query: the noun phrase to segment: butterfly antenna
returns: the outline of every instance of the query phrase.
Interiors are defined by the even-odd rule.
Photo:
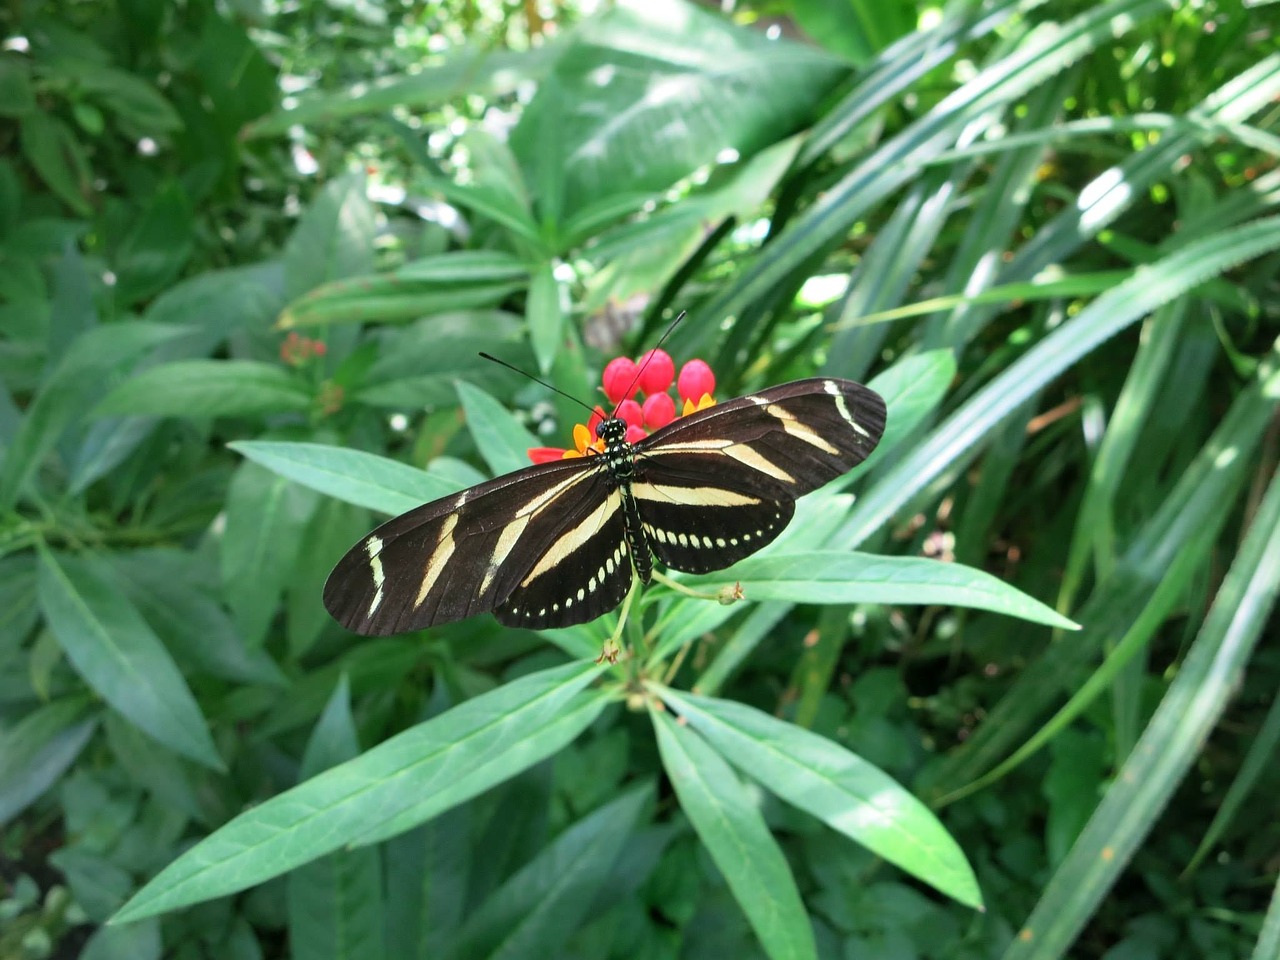
[[[549,383],[510,363],[482,351],[478,355],[485,359],[496,363],[524,376],[529,379],[578,404],[587,410],[593,416],[596,411],[578,398],[571,395]]]
[[[655,352],[659,349],[678,324],[686,317],[687,311],[682,310],[670,324],[653,348],[649,351],[643,364],[638,368],[637,373],[627,390],[612,412],[611,417],[616,417],[622,401],[631,396],[645,369],[654,356]]]

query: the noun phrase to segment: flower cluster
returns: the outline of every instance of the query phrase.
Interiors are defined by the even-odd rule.
[[[698,359],[685,362],[677,377],[673,360],[666,352],[655,348],[635,361],[621,356],[607,363],[602,376],[603,392],[616,410],[616,415],[628,424],[626,439],[634,443],[677,418],[677,404],[669,391],[674,382],[682,404],[680,416],[714,405],[715,376],[708,364]],[[566,449],[547,447],[530,449],[528,453],[532,462],[539,463],[603,452],[604,445],[597,435],[597,426],[609,414],[598,405],[588,422],[574,426],[574,448]]]
[[[323,357],[326,352],[326,345],[323,341],[302,337],[296,331],[289,333],[280,348],[280,355],[283,362],[292,367],[300,367],[306,363],[314,357]]]

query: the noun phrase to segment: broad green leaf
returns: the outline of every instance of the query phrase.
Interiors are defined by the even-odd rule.
[[[151,549],[118,554],[113,557],[116,575],[124,592],[185,669],[200,671],[240,684],[259,684],[282,687],[288,684],[285,677],[267,651],[247,648],[243,637],[224,608],[205,590],[199,589],[203,580],[214,580],[203,569],[195,576],[180,571],[179,563],[183,555],[172,549]]]
[[[82,719],[88,710],[85,697],[65,698],[34,709],[0,733],[0,824],[7,823],[56,783],[79,755],[97,727],[97,718]]]
[[[319,505],[301,536],[299,550],[286,589],[287,622],[286,629],[290,658],[297,662],[333,621],[322,603],[323,589],[330,572],[346,551],[369,532],[370,524],[365,510],[337,500],[326,500]]]
[[[117,295],[123,303],[132,303],[150,297],[168,286],[184,267],[194,248],[195,218],[186,191],[177,181],[170,180],[149,197],[147,204],[138,213],[138,219],[121,243],[115,261],[118,278]]]
[[[339,851],[295,869],[287,879],[287,899],[291,956],[297,960],[346,960],[366,953],[374,958],[384,955],[381,860],[378,848]],[[317,722],[303,758],[300,776],[307,779],[359,754],[358,736],[350,710],[348,684],[344,676]]]
[[[404,323],[432,315],[496,307],[512,294],[526,286],[523,280],[472,278],[447,284],[431,280],[412,279],[393,274],[363,276],[326,283],[286,305],[275,325],[281,329],[339,324],[381,324]]]
[[[108,711],[105,720],[106,739],[112,754],[133,783],[148,791],[162,804],[202,824],[207,824],[210,819],[197,796],[197,779],[177,756],[141,732],[133,725],[115,713]],[[95,918],[100,922],[106,921],[106,916]],[[122,899],[108,913],[123,903]]]
[[[62,437],[66,431],[103,392],[104,382],[110,374],[130,363],[143,353],[181,334],[181,330],[149,323],[128,321],[98,326],[77,338],[26,410],[19,430],[7,452],[0,477],[0,509],[13,505],[27,480]]]
[[[200,709],[168,652],[135,608],[123,595],[118,584],[103,560],[56,554],[41,548],[38,588],[41,608],[53,634],[76,671],[107,703],[157,741],[214,770],[224,769]]]
[[[123,382],[109,393],[92,412],[94,416],[151,415],[202,418],[221,416],[244,416],[307,410],[312,402],[310,390],[305,381],[280,366],[250,360],[187,360],[163,364],[143,371]]]
[[[226,505],[226,524],[220,550],[222,581],[233,616],[250,647],[261,646],[276,613],[284,587],[292,572],[302,533],[319,501],[314,491],[300,486],[253,463],[244,463],[237,471],[230,484]]]
[[[540,446],[538,440],[497,400],[477,387],[461,380],[457,385],[468,427],[483,458],[495,475],[501,475],[530,465],[527,449]]]
[[[793,11],[797,23],[803,32],[827,49],[858,65],[863,65],[872,55],[915,27],[917,8],[914,4],[899,2],[870,2],[866,0],[796,0]]]
[[[479,282],[509,282],[522,281],[529,276],[529,268],[522,260],[512,254],[497,250],[455,250],[411,261],[396,269],[395,275],[401,279],[443,284],[463,284]]]
[[[771,554],[746,558],[728,569],[690,578],[684,582],[703,590],[739,584],[748,600],[785,600],[798,603],[859,603],[951,605],[983,609],[1065,629],[1077,629],[1077,625],[1043,604],[986,572],[956,564],[916,557],[894,557],[821,550],[794,554]]]
[[[848,73],[845,65],[821,52],[784,39],[772,39],[681,0],[659,0],[618,6],[577,25],[550,76],[541,84],[510,138],[540,208],[540,219],[559,224],[614,192],[662,191],[731,148],[746,156],[796,131],[812,114],[823,96]]]
[[[424,810],[420,822],[498,783],[547,755],[529,746],[543,727],[552,725],[604,668],[592,664],[574,663],[520,678],[396,736],[360,756],[248,810],[180,856],[138,892],[111,921],[124,923],[242,890],[344,846],[367,834],[370,828],[415,807]],[[447,798],[430,810],[422,807],[424,797],[447,790]]]
[[[880,856],[969,907],[981,908],[982,902],[976,879],[960,848],[931,811],[889,776],[833,741],[739,703],[681,693],[657,686],[654,691],[721,754],[743,772],[786,801],[806,811]]]
[[[454,772],[452,780],[436,794],[409,806],[405,810],[374,826],[365,829],[354,842],[361,844],[378,843],[409,829],[498,782],[557,752],[575,739],[596,720],[613,697],[602,691],[589,691],[566,703],[555,716],[540,716],[526,724],[521,733],[521,740],[492,761],[478,761],[464,772]]]
[[[103,923],[126,900],[134,885],[133,879],[127,871],[100,854],[75,844],[55,850],[49,857],[49,863],[63,874],[77,905],[83,909],[90,920],[96,924]]]
[[[374,266],[373,240],[376,228],[374,210],[366,195],[366,183],[363,172],[356,171],[328,183],[299,220],[286,245],[283,257],[286,295],[293,299],[325,283],[370,273]]]
[[[126,927],[99,927],[87,941],[78,960],[161,960],[162,952],[160,925],[158,921],[149,920]]]
[[[19,125],[19,137],[23,153],[49,189],[80,217],[89,217],[94,212],[87,198],[92,192],[90,167],[79,142],[70,129],[58,118],[42,111],[25,114]]]
[[[855,479],[887,455],[905,439],[940,406],[955,377],[956,362],[952,353],[946,350],[936,350],[906,357],[872,379],[867,385],[882,396],[888,409],[885,431],[878,445],[866,462],[848,476]]]
[[[80,60],[74,68],[76,82],[100,102],[105,109],[117,115],[118,120],[123,121],[132,136],[153,135],[174,132],[182,127],[182,120],[169,102],[150,84],[133,74],[101,64]]]
[[[38,108],[31,80],[29,66],[15,57],[5,56],[0,58],[0,116],[17,117],[33,112]]]
[[[700,735],[677,723],[668,713],[651,706],[650,711],[663,765],[684,811],[772,960],[817,958],[813,931],[785,857],[769,831],[756,802],[724,759]]]
[[[391,459],[363,452],[320,444],[268,441],[235,441],[228,447],[282,476],[333,497],[391,515],[398,515],[425,503],[449,495],[485,479],[476,470],[458,461],[437,459],[424,471]]]
[[[88,266],[75,244],[68,244],[54,266],[52,282],[53,299],[50,305],[49,314],[45,376],[49,378],[56,369],[55,364],[65,356],[77,339],[99,324]]]
[[[652,789],[647,784],[632,788],[568,828],[473,911],[452,942],[449,956],[463,960],[478,958],[518,960],[532,956],[560,954],[593,906],[596,895],[605,884],[622,849],[634,831],[641,813],[650,800]]]
[[[555,277],[553,264],[545,263],[534,270],[527,299],[526,311],[529,334],[540,371],[544,374],[548,373],[561,345],[562,332],[566,316],[559,284]]]

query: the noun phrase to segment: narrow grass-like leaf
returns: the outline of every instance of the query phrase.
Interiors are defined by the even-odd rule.
[[[189,360],[173,362],[150,368],[126,380],[110,392],[91,413],[95,416],[151,415],[203,418],[218,416],[242,416],[306,410],[311,402],[310,392],[304,381],[280,366],[250,360]]]
[[[889,412],[884,434],[876,448],[858,472],[847,475],[852,479],[860,476],[886,456],[913,432],[941,403],[955,376],[957,363],[950,350],[936,350],[906,357],[872,379],[867,385],[883,397]]]
[[[596,896],[609,877],[619,853],[633,833],[639,817],[650,798],[653,789],[647,784],[632,788],[567,829],[474,910],[453,941],[449,956],[458,960],[522,960],[529,957],[565,955],[568,942],[592,907]]]
[[[63,555],[41,548],[38,588],[41,607],[51,630],[77,672],[105,701],[154,739],[212,769],[224,769],[199,707],[168,652],[99,561]]]
[[[332,497],[391,515],[398,515],[422,504],[448,495],[485,479],[477,471],[459,461],[438,459],[425,471],[388,458],[360,451],[313,443],[265,441],[234,441],[228,447],[282,476]]]
[[[813,931],[785,856],[769,831],[758,806],[731,767],[700,735],[677,723],[668,713],[651,705],[650,709],[662,762],[683,809],[744,912],[771,960],[816,960],[817,954]]]
[[[1277,960],[1280,956],[1280,877],[1272,891],[1270,902],[1267,911],[1251,960]]]
[[[721,754],[744,773],[781,797],[966,906],[981,908],[982,898],[973,872],[958,845],[932,813],[892,778],[836,742],[742,704],[681,693],[656,685],[650,687]]]
[[[497,281],[510,282],[522,280],[529,275],[529,268],[518,256],[499,250],[455,250],[411,261],[396,269],[396,276],[406,279],[427,281],[444,284],[455,283],[470,283],[480,281]]]
[[[895,511],[950,466],[978,454],[982,439],[992,427],[1096,347],[1160,305],[1179,297],[1197,284],[1230,267],[1280,247],[1280,218],[1273,217],[1193,241],[1149,268],[1139,270],[1131,280],[1101,296],[1086,309],[1057,328],[969,400],[863,494],[835,538],[836,545],[854,547],[885,524]]]
[[[383,923],[380,851],[374,847],[357,850],[341,850],[297,868],[287,879],[287,899],[291,956],[296,960],[349,960],[361,956],[380,957],[385,951]],[[344,675],[317,722],[303,757],[300,778],[308,778],[359,754],[358,738],[349,703],[349,686]]]
[[[474,385],[460,381],[457,389],[465,412],[467,425],[481,454],[494,474],[501,475],[529,465],[528,449],[542,445],[500,402]]]
[[[1050,881],[1020,933],[1005,953],[1007,960],[1059,957],[1067,950],[1163,812],[1173,792],[1201,752],[1202,745],[1227,706],[1271,614],[1280,586],[1280,475],[1273,478],[1192,647],[1138,743],[1069,854]]]
[[[893,557],[835,551],[814,551],[803,553],[750,557],[723,571],[717,571],[684,581],[703,590],[739,583],[748,600],[784,600],[799,603],[945,604],[989,610],[1065,629],[1077,629],[1077,625],[1037,600],[985,572],[957,564],[915,557]]]
[[[467,773],[470,793],[455,792],[435,813],[509,777],[542,756],[522,753],[530,738],[559,717],[580,692],[605,668],[588,663],[573,663],[520,678],[396,736],[360,756],[244,812],[174,861],[137,893],[114,917],[112,923],[128,922],[245,889],[351,843],[371,827],[422,803],[422,798],[453,787]],[[482,767],[486,776],[473,776]]]

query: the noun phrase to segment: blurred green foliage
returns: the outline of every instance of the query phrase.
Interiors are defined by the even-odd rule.
[[[580,4],[30,0],[0,10],[0,958],[317,957],[1278,957],[1276,872],[1280,662],[1271,612],[1280,572],[1279,448],[1280,42],[1274,4],[1151,0],[906,3],[800,0]],[[721,607],[658,587],[645,592],[618,666],[591,664],[614,620],[537,634],[503,629],[487,617],[403,637],[360,640],[330,621],[319,600],[327,570],[376,520],[512,467],[532,444],[566,445],[576,407],[475,357],[484,348],[589,399],[609,358],[644,351],[682,308],[670,352],[711,362],[723,396],[816,373],[866,379],[889,401],[889,433],[863,469],[806,500],[778,547],[704,583],[745,582],[749,602]]]

